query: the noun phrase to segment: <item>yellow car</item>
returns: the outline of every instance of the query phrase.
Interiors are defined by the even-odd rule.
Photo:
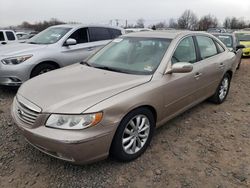
[[[237,34],[236,35],[238,39],[240,42],[240,44],[245,46],[245,48],[243,50],[243,56],[250,56],[250,32],[248,31],[239,31],[235,33]]]

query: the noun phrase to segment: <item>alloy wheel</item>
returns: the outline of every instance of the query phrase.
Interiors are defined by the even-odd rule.
[[[134,117],[129,121],[124,130],[122,138],[122,142],[123,150],[128,154],[134,154],[141,150],[147,141],[149,136],[150,130],[150,122],[148,118],[144,115],[138,115]]]

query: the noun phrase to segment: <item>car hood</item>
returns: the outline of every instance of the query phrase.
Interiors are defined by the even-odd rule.
[[[152,76],[148,75],[134,75],[114,72],[88,67],[84,65],[78,64],[71,66],[47,73],[34,78],[28,81],[22,85],[17,94],[20,95],[39,107],[45,113],[65,113],[78,114],[83,112],[89,108],[102,101],[127,90],[150,81]]]
[[[8,57],[21,55],[25,55],[32,54],[34,50],[35,51],[36,51],[46,47],[48,45],[40,45],[24,43],[13,43],[15,44],[10,44],[3,46],[1,46],[0,52],[0,56],[4,57]]]
[[[244,47],[249,48],[250,46],[250,41],[240,41],[240,44],[246,46]]]

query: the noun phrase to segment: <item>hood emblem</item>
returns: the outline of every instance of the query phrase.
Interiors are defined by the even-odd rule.
[[[23,116],[24,112],[22,110],[18,109],[17,111],[20,116]]]

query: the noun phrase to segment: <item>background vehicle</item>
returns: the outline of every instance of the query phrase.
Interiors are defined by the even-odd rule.
[[[0,46],[4,45],[18,42],[18,38],[15,33],[14,31],[10,30],[0,30]]]
[[[59,26],[54,26],[47,29],[33,37],[24,43],[20,43],[2,47],[0,51],[0,84],[5,85],[19,85],[25,81],[33,77],[46,72],[75,63],[80,62],[105,45],[115,38],[123,34],[123,30],[119,28],[106,26],[94,25],[57,25]]]
[[[250,31],[246,31],[242,30],[240,31],[236,31],[235,33],[237,37],[240,42],[240,44],[245,46],[245,48],[243,50],[243,56],[250,56]]]
[[[146,28],[126,28],[125,31],[126,34],[134,32],[148,31],[152,31],[152,29]]]
[[[163,125],[170,119],[208,98],[216,104],[224,102],[229,91],[231,79],[235,70],[233,66],[235,54],[227,49],[221,41],[209,34],[201,32],[179,31],[155,31],[153,32],[139,32],[126,35],[114,40],[88,59],[85,63],[73,65],[47,74],[41,75],[24,83],[19,90],[13,104],[12,115],[15,121],[26,138],[33,146],[46,153],[57,158],[76,163],[87,163],[102,159],[110,155],[121,161],[130,161],[140,156],[147,148],[152,138],[155,127]]]
[[[24,37],[28,35],[28,33],[22,32],[16,32],[16,35],[18,39],[19,40]]]
[[[227,31],[225,28],[221,27],[216,27],[214,28],[209,28],[207,31],[207,32],[212,33],[226,33]]]
[[[242,48],[244,48],[244,46],[240,45],[240,43],[238,39],[235,34],[236,33],[210,33],[215,36],[223,42],[227,48],[236,54],[236,62],[238,62],[237,68],[239,68],[240,67],[241,59],[243,52],[242,53]]]

